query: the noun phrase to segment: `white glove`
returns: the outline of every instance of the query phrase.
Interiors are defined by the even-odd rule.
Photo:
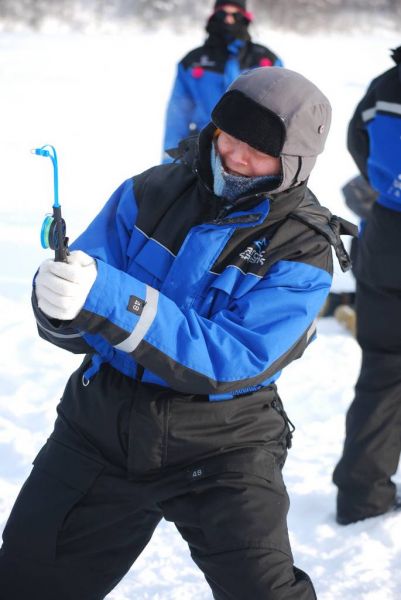
[[[74,251],[67,257],[68,263],[56,262],[50,258],[41,264],[35,280],[35,289],[39,308],[49,317],[61,320],[73,320],[82,308],[89,292],[97,276],[97,269],[95,260],[82,251]]]

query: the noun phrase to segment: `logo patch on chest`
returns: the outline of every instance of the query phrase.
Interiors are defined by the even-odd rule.
[[[251,264],[262,265],[265,263],[265,251],[268,244],[266,239],[265,238],[255,241],[242,252],[238,255],[245,261]]]

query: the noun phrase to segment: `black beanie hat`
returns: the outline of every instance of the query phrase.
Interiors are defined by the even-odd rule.
[[[246,11],[246,0],[216,0],[214,7],[215,10],[224,5],[232,5],[236,6],[244,11]]]
[[[236,138],[246,142],[257,150],[275,157],[279,157],[283,147],[286,135],[286,129],[283,120],[275,113],[267,107],[237,89],[229,89],[222,97],[212,111],[212,122],[220,129]]]

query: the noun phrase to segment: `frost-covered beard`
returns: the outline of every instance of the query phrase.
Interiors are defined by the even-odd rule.
[[[242,20],[233,24],[228,24],[216,18],[213,14],[207,23],[206,30],[210,36],[220,38],[227,44],[236,39],[245,40],[250,40],[250,36],[248,29],[249,22],[245,20]]]
[[[213,174],[213,190],[216,196],[223,197],[233,203],[245,196],[250,195],[254,192],[261,189],[274,189],[279,183],[282,177],[269,175],[265,176],[249,177],[228,173],[223,167],[220,156],[216,151],[214,143],[212,144],[211,155],[211,166]]]

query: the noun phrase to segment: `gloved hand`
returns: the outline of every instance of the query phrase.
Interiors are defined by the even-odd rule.
[[[82,251],[74,251],[67,257],[68,263],[56,262],[50,258],[41,264],[35,280],[35,289],[39,308],[49,317],[61,320],[72,320],[78,315],[97,276],[97,269],[95,260]]]

